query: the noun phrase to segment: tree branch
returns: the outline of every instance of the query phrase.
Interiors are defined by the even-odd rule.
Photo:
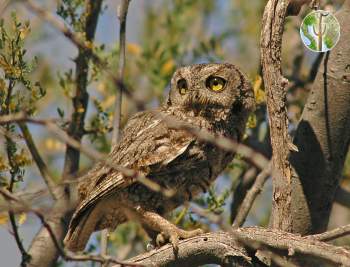
[[[206,264],[217,264],[223,266],[233,266],[233,263],[239,263],[243,266],[249,266],[251,259],[243,247],[239,245],[237,241],[232,236],[226,232],[218,232],[214,233],[209,233],[179,241],[179,249],[177,255],[174,255],[174,251],[172,246],[168,244],[157,249],[137,256],[128,260],[128,261],[147,266],[180,266],[178,267],[187,266],[198,266]]]
[[[251,167],[244,173],[243,173],[239,179],[239,183],[238,184],[234,190],[230,209],[230,220],[231,224],[232,224],[237,216],[238,211],[247,193],[247,192],[252,186],[255,180],[257,175],[257,171],[255,167]]]
[[[345,207],[346,207],[350,208],[350,192],[344,188],[340,186],[339,186],[335,194],[335,201],[339,204]]]
[[[35,144],[31,134],[26,124],[22,122],[19,122],[18,124],[22,132],[24,139],[31,154],[39,170],[41,175],[45,182],[50,193],[54,200],[56,200],[60,197],[57,193],[57,189],[56,191],[57,186],[55,182],[53,180],[49,172],[49,170],[47,166],[40,155],[40,154]]]
[[[93,47],[89,46],[84,42],[78,38],[78,36],[67,27],[66,27],[64,23],[55,17],[49,12],[45,9],[41,7],[32,0],[24,0],[30,10],[36,14],[42,19],[46,21],[55,28],[59,30],[66,38],[83,51],[85,51],[90,54],[91,58],[97,65],[101,67],[102,70],[106,72],[109,78],[113,81],[114,85],[122,91],[126,95],[133,100],[139,110],[145,110],[145,105],[144,101],[138,98],[134,95],[133,90],[129,90],[123,82],[119,80],[117,76],[108,68],[103,60],[93,51]]]
[[[89,64],[92,54],[91,52],[79,47],[78,55],[75,61],[76,63],[76,75],[75,80],[76,86],[75,95],[73,99],[73,104],[74,110],[72,114],[71,121],[68,127],[68,134],[79,142],[82,138],[84,134],[84,121],[88,105],[89,96],[87,91],[87,87]],[[98,19],[102,3],[102,0],[90,0],[86,2],[85,10],[86,8],[86,19],[84,29],[87,42],[93,42]],[[64,165],[63,176],[74,174],[79,168],[80,152],[74,148],[68,145],[66,152]]]
[[[235,230],[243,225],[250,210],[257,196],[258,196],[271,172],[271,163],[269,163],[267,167],[257,176],[251,188],[246,195],[240,207],[236,217],[235,220],[234,224],[232,226]]]
[[[348,225],[347,225],[340,227],[334,229],[320,234],[313,235],[312,238],[314,238],[321,241],[328,241],[336,239],[350,234],[350,224]]]
[[[126,32],[126,23],[128,8],[130,0],[122,0],[118,8],[117,15],[120,22],[119,41],[119,52],[118,75],[118,80],[122,83],[124,83],[125,58],[125,54]],[[122,89],[118,87],[116,91],[115,107],[113,124],[114,128],[112,136],[112,147],[117,143],[119,138],[120,132],[121,113],[122,93]]]
[[[126,29],[126,23],[128,8],[130,0],[122,0],[118,8],[117,15],[120,22],[119,41],[119,51],[118,74],[118,80],[124,83],[125,58]],[[122,98],[122,88],[116,88],[114,117],[113,118],[113,128],[111,144],[111,151],[117,143],[119,139],[120,135],[121,112]],[[101,233],[101,255],[107,255],[108,235],[108,230],[104,229]]]
[[[36,119],[27,117],[23,112],[21,116],[15,114],[12,116],[0,116],[0,125],[10,121],[14,122],[21,121],[25,121],[44,126],[47,130],[56,135],[59,139],[80,151],[95,161],[104,161],[109,166],[121,172],[127,177],[131,177],[136,179],[154,191],[161,192],[166,196],[173,196],[174,192],[171,190],[163,188],[149,179],[140,174],[134,170],[118,165],[111,161],[102,154],[92,148],[82,145],[74,139],[68,136],[66,132],[59,128],[55,123],[55,119]],[[197,137],[201,141],[207,142],[227,151],[238,153],[244,158],[255,166],[260,169],[264,169],[270,162],[266,157],[250,148],[250,147],[231,139],[221,136],[216,136],[205,130],[197,128],[190,124],[179,120],[172,116],[165,117],[160,114],[156,114],[168,124],[168,127],[183,130]]]
[[[179,241],[179,251],[175,258],[172,246],[168,244],[160,248],[137,256],[128,260],[132,262],[148,266],[190,266],[206,264],[219,264],[223,266],[231,266],[235,263],[243,264],[243,266],[250,266],[251,260],[246,251],[244,246],[252,247],[256,250],[264,246],[264,251],[274,249],[274,251],[284,254],[288,254],[288,258],[307,256],[313,257],[321,260],[326,263],[341,264],[344,266],[350,266],[350,251],[344,248],[335,246],[316,240],[311,236],[303,237],[275,229],[267,229],[259,227],[248,227],[234,230],[230,233],[224,232],[207,233],[199,236]]]
[[[261,41],[261,59],[263,71],[263,77],[267,95],[267,105],[271,139],[272,151],[272,159],[273,171],[272,175],[273,181],[273,190],[272,213],[270,220],[271,227],[281,229],[287,231],[292,231],[291,202],[292,189],[291,186],[291,177],[292,169],[289,160],[290,151],[297,151],[297,149],[292,143],[288,131],[288,121],[286,105],[286,86],[289,81],[282,76],[281,62],[282,38],[287,9],[290,1],[269,0],[265,8],[262,22]]]

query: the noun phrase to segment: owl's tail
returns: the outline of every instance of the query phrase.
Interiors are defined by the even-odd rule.
[[[64,239],[64,244],[67,249],[73,252],[83,251],[88,241],[90,236],[95,230],[99,217],[97,213],[97,208],[96,210],[94,206],[85,211],[82,215],[74,216],[71,222],[67,233]]]

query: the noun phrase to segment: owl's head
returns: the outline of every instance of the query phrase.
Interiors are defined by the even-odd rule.
[[[242,114],[247,114],[254,109],[255,105],[252,87],[247,79],[238,68],[231,64],[227,63],[211,63],[209,64],[197,64],[183,67],[178,69],[174,74],[171,81],[171,87],[167,104],[169,106],[175,106],[194,111],[195,114],[214,114],[220,111],[226,111],[226,113],[233,113],[237,115]]]

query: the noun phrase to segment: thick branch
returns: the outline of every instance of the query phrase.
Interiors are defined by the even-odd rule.
[[[180,266],[178,267],[187,266],[197,266],[207,264],[218,264],[222,266],[234,266],[233,262],[243,264],[240,266],[250,266],[247,264],[251,261],[244,248],[240,246],[234,238],[229,234],[225,232],[218,232],[216,233],[208,233],[195,237],[180,241],[178,253],[175,258],[173,247],[170,245],[166,245],[160,248],[137,256],[128,260],[128,261],[147,266]]]
[[[155,250],[136,256],[128,261],[148,266],[196,266],[204,264],[219,264],[223,266],[232,266],[236,263],[250,265],[250,259],[243,248],[244,244],[249,244],[248,247],[259,249],[262,247],[272,249],[290,257],[296,257],[305,256],[317,258],[327,263],[338,264],[345,266],[350,266],[350,251],[343,248],[318,241],[310,237],[303,237],[275,229],[273,230],[257,227],[251,227],[247,228],[240,228],[229,233],[225,232],[208,233],[192,238],[180,241],[179,246],[179,252],[177,256],[174,256],[172,245],[167,245]]]
[[[287,9],[289,1],[273,0],[269,0],[265,8],[262,24],[261,39],[261,61],[262,65],[264,82],[267,95],[267,105],[269,121],[272,151],[272,163],[274,171],[272,175],[273,181],[273,193],[272,214],[270,222],[272,227],[291,232],[293,219],[291,216],[291,198],[292,190],[290,184],[292,171],[289,161],[290,150],[296,150],[291,141],[288,131],[288,120],[286,106],[286,92],[285,88],[288,82],[282,75],[281,64],[281,54],[282,38]]]

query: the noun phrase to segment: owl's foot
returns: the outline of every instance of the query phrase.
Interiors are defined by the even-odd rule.
[[[129,214],[129,217],[137,218],[142,224],[151,237],[155,238],[155,245],[159,247],[159,246],[163,245],[169,241],[172,245],[176,254],[178,250],[178,244],[180,239],[184,239],[196,236],[203,233],[203,230],[199,229],[187,231],[180,229],[157,213],[149,211],[146,211],[140,207],[135,208],[137,209],[129,209],[125,210],[126,214]]]
[[[179,251],[178,250],[178,244],[180,239],[184,239],[193,237],[201,234],[205,232],[201,229],[197,229],[189,231],[187,231],[180,229],[174,225],[169,222],[170,226],[172,227],[167,227],[161,232],[157,235],[156,241],[156,245],[159,247],[165,244],[166,244],[168,240],[172,245],[174,249],[175,252]]]

